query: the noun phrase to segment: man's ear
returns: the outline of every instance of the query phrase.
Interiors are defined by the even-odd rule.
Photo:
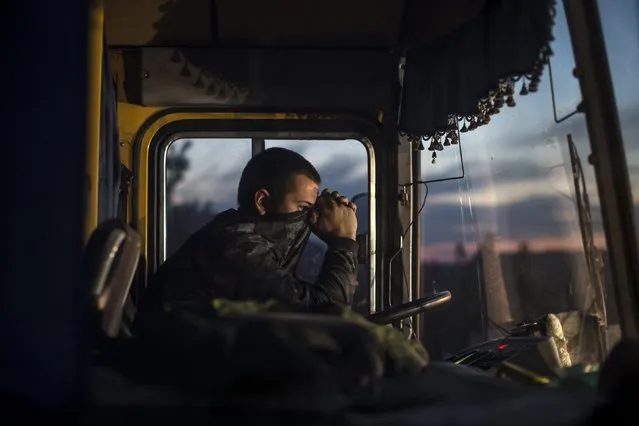
[[[270,195],[266,189],[260,189],[256,191],[254,199],[256,211],[257,211],[259,215],[265,215],[267,211],[268,199]]]

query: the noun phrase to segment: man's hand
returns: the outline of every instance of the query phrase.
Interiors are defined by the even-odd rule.
[[[319,238],[323,239],[331,237],[340,237],[355,240],[357,230],[356,205],[338,193],[325,189],[318,199],[316,204],[317,210],[312,222],[312,230]]]

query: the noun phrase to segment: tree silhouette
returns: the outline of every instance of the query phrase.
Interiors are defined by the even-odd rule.
[[[215,217],[217,213],[212,203],[208,202],[203,203],[196,200],[178,203],[173,200],[177,186],[183,181],[191,165],[187,154],[192,146],[192,141],[186,140],[173,144],[167,152],[166,167],[166,198],[167,202],[166,217],[166,256],[170,256],[194,233]]]
[[[520,297],[520,310],[521,320],[534,321],[538,311],[535,308],[535,301],[538,297],[539,287],[534,285],[535,277],[533,266],[533,261],[527,241],[521,241],[513,260],[515,271],[515,285]]]
[[[187,152],[192,146],[192,140],[187,140],[182,143],[169,147],[166,160],[167,175],[166,188],[166,199],[171,201],[177,184],[183,180],[186,172],[190,167],[190,162],[187,156]]]
[[[457,263],[463,263],[465,262],[467,258],[467,254],[465,246],[462,242],[458,242],[455,247],[455,259]]]

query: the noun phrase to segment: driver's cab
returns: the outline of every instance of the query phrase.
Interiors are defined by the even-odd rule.
[[[192,234],[220,212],[236,206],[236,191],[242,168],[253,155],[271,147],[285,147],[304,155],[321,173],[324,186],[337,189],[357,202],[361,261],[354,310],[368,316],[449,290],[453,297],[431,309],[412,310],[392,322],[410,339],[420,339],[434,359],[464,362],[465,349],[520,333],[528,337],[551,328],[565,365],[602,361],[624,332],[636,336],[636,299],[619,308],[615,298],[637,293],[630,260],[614,260],[610,245],[614,243],[617,257],[636,235],[619,234],[617,226],[634,226],[610,197],[602,196],[610,182],[627,180],[625,160],[602,157],[596,174],[592,153],[611,141],[581,101],[592,89],[573,75],[576,58],[582,68],[593,67],[583,49],[578,23],[570,29],[562,3],[539,1],[533,18],[521,16],[507,5],[454,2],[449,10],[414,5],[416,15],[440,14],[443,23],[417,32],[416,18],[390,1],[378,0],[376,8],[355,2],[332,14],[333,1],[307,8],[283,1],[292,13],[284,15],[258,1],[148,1],[135,3],[113,0],[105,5],[104,81],[101,97],[113,103],[102,108],[117,110],[117,126],[100,139],[99,176],[94,175],[87,231],[116,214],[140,234],[142,260],[132,291],[133,301],[145,291],[146,279]],[[637,48],[631,36],[618,44],[613,17],[628,19],[638,13],[629,2],[599,2],[606,41],[617,105],[609,98],[606,102],[619,109],[628,165],[633,163],[638,87],[632,73],[639,65],[622,53]],[[310,238],[297,272],[310,281],[318,274],[325,248],[321,240]],[[485,47],[471,47],[483,30],[481,20],[495,24]],[[97,186],[106,170],[119,170],[118,185]],[[246,8],[260,13],[261,21],[245,20]],[[119,204],[120,208],[102,212],[101,205]],[[631,187],[637,181],[630,166]]]
[[[190,415],[173,418],[157,405],[198,407],[203,422],[274,419],[276,423],[441,424],[595,425],[624,422],[624,414],[635,414],[639,379],[639,246],[637,239],[639,105],[638,4],[627,0],[449,0],[445,2],[414,0],[129,0],[50,2],[23,0],[9,8],[5,94],[2,121],[6,158],[3,275],[0,303],[0,396],[20,415],[71,415],[70,423],[112,424],[119,413],[158,424],[190,421]],[[291,313],[268,303],[213,301],[188,309],[158,310],[156,327],[139,333],[135,321],[152,289],[148,279],[192,233],[224,209],[234,207],[239,173],[253,155],[276,145],[301,153],[320,170],[324,183],[358,203],[359,284],[353,309]],[[312,238],[296,272],[311,281],[326,249]]]

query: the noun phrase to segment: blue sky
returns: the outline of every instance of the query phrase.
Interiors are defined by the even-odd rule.
[[[455,243],[465,242],[470,250],[487,233],[496,234],[501,250],[514,249],[524,240],[535,250],[578,249],[581,245],[565,134],[572,133],[584,166],[598,244],[604,246],[599,212],[597,191],[592,170],[586,161],[590,150],[583,116],[576,116],[558,125],[553,122],[548,73],[546,69],[538,93],[516,98],[517,106],[511,109],[505,108],[486,126],[462,135],[465,178],[444,183],[432,184],[422,217],[423,255],[427,259],[451,260]],[[601,0],[599,4],[633,186],[636,205],[639,195],[639,0]],[[190,152],[192,168],[176,192],[175,202],[192,200],[211,201],[220,209],[235,207],[236,186],[243,165],[250,157],[250,141],[226,140],[206,141],[200,140]],[[367,189],[366,150],[356,141],[321,143],[310,141],[279,143],[299,151],[315,164],[327,185],[351,196]],[[574,61],[561,0],[559,1],[554,34],[552,65],[558,115],[562,116],[574,110],[581,97],[577,80],[572,75]],[[439,154],[436,164],[430,164],[430,151],[423,152],[423,177],[427,179],[458,176],[460,172],[460,161],[456,150],[451,147]]]

